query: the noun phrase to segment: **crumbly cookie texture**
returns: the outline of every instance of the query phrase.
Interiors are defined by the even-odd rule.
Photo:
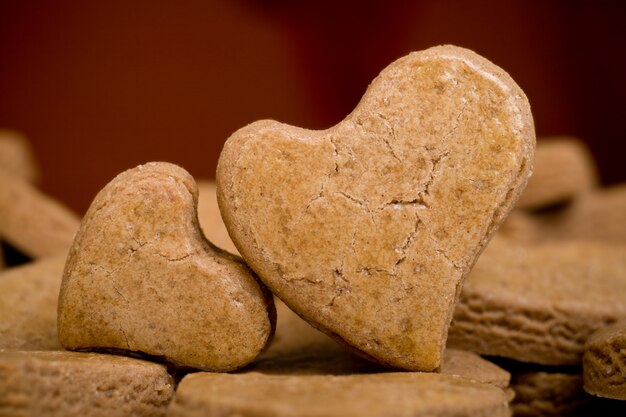
[[[456,416],[509,416],[507,397],[503,390],[494,386],[468,381],[462,378],[433,373],[393,373],[337,376],[323,375],[296,376],[290,375],[269,375],[257,373],[237,374],[212,374],[202,372],[186,376],[179,385],[176,396],[168,411],[171,417],[221,416],[225,415],[250,416],[336,416],[357,415],[362,417],[391,415],[396,416],[426,416],[433,417]]]
[[[598,396],[622,400],[626,400],[626,321],[620,321],[597,331],[587,341],[583,358],[583,366],[584,388],[587,392]]]
[[[157,417],[166,415],[167,407],[174,393],[174,383],[165,366],[141,360],[111,355],[60,351],[20,351],[4,352],[0,351],[0,415],[7,416],[40,417],[117,417],[136,416]]]
[[[593,404],[593,398],[584,392],[580,373],[568,373],[548,370],[544,371],[533,370],[531,371],[514,372],[510,387],[515,391],[515,396],[511,404],[512,409],[515,416],[533,417],[548,416],[591,416],[594,409],[598,411],[598,406]]]
[[[98,194],[87,213],[68,256],[59,297],[58,324],[60,342],[66,349],[118,349],[162,357],[170,362],[181,366],[214,371],[232,370],[250,362],[261,352],[271,338],[275,316],[272,300],[251,271],[240,259],[215,247],[205,239],[199,227],[196,214],[197,194],[195,183],[189,174],[181,168],[167,163],[149,163],[121,173]]]
[[[12,268],[0,273],[0,349],[15,350],[50,350],[61,349],[57,334],[57,301],[66,258],[66,254],[60,254],[21,266]]]
[[[335,127],[321,131],[311,131],[271,121],[259,121],[237,131],[226,141],[217,169],[218,200],[224,220],[238,251],[273,292],[307,321],[371,359],[390,366],[412,370],[432,371],[440,366],[449,322],[465,276],[523,189],[531,170],[535,138],[530,106],[523,92],[504,71],[469,50],[451,46],[442,46],[411,54],[391,64],[373,81],[356,109]]]
[[[502,238],[496,238],[482,255],[465,284],[449,333],[449,346],[470,350],[480,353],[547,365],[580,365],[585,342],[595,330],[626,316],[626,247],[592,242],[564,242],[558,245],[520,245]]]
[[[581,141],[575,138],[567,137],[550,137],[537,141],[533,174],[529,180],[528,185],[520,197],[516,206],[529,209],[536,209],[556,204],[570,201],[598,186],[598,175],[596,166],[589,151]]]

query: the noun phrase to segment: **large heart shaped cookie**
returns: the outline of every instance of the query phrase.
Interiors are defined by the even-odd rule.
[[[58,317],[59,341],[67,349],[119,349],[160,356],[175,364],[206,370],[231,370],[242,366],[254,359],[267,343],[273,331],[274,311],[272,300],[255,279],[254,275],[240,259],[211,245],[204,237],[199,227],[196,214],[197,192],[195,183],[189,174],[181,168],[167,163],[150,163],[127,171],[117,176],[98,194],[87,213],[68,256],[59,298]]]
[[[439,366],[451,317],[464,277],[523,189],[531,170],[535,139],[530,107],[523,92],[504,71],[470,51],[446,45],[409,55],[391,64],[373,82],[357,107],[344,121],[325,131],[311,131],[270,121],[258,121],[234,133],[225,145],[217,168],[218,202],[228,230],[242,256],[276,295],[310,323],[379,362],[411,370],[433,370]]]

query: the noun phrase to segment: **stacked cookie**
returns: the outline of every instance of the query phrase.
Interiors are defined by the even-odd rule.
[[[487,248],[492,236],[514,206],[532,170],[535,141],[530,107],[522,91],[504,71],[470,51],[446,45],[415,53],[394,62],[373,81],[357,108],[341,123],[325,131],[310,131],[270,121],[256,122],[234,133],[226,143],[218,165],[217,184],[194,180],[184,169],[168,163],[148,163],[121,173],[100,191],[82,220],[42,194],[17,169],[3,168],[0,176],[9,185],[0,205],[4,213],[0,237],[38,261],[0,273],[0,402],[0,415],[216,415],[509,416],[511,400],[515,413],[541,413],[532,402],[550,402],[544,386],[558,386],[559,378],[569,381],[570,403],[582,396],[580,364],[596,372],[584,382],[590,392],[617,397],[602,384],[620,385],[620,328],[592,337],[593,332],[626,316],[626,252],[618,245],[590,241],[589,234],[574,242],[560,231],[543,238],[544,204],[569,211],[569,204],[595,192],[596,182],[590,159],[574,152],[550,150],[552,158],[564,157],[567,168],[579,162],[573,182],[554,180],[559,171],[552,162],[545,172],[538,152],[536,173],[512,220]],[[27,213],[20,204],[37,207],[39,236],[25,225]],[[477,354],[509,358],[498,366]],[[612,373],[601,368],[607,357],[614,359]]]
[[[33,260],[25,265],[12,267],[0,272],[0,416],[68,416],[87,415],[91,416],[130,415],[146,416],[163,415],[172,395],[174,386],[173,379],[164,365],[118,356],[64,351],[57,337],[57,301],[68,250],[80,225],[80,219],[62,204],[42,193],[37,187],[38,169],[29,145],[21,135],[12,131],[0,131],[0,239]]]
[[[598,184],[596,168],[587,149],[577,139],[561,137],[539,140],[536,152],[535,172],[517,207],[511,214],[492,243],[480,259],[466,283],[449,334],[449,345],[508,359],[496,361],[512,372],[512,385],[517,394],[513,406],[516,415],[599,415],[620,415],[608,413],[614,409],[624,413],[624,406],[617,402],[602,401],[585,393],[618,399],[619,379],[624,380],[620,348],[606,341],[592,353],[593,341],[602,339],[594,332],[605,333],[610,324],[623,318],[626,312],[626,228],[626,195],[623,184],[602,189]],[[599,384],[604,379],[604,388],[592,388],[594,383]]]

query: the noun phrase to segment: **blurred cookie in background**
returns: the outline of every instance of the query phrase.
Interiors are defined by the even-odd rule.
[[[533,171],[526,188],[518,200],[517,207],[525,209],[538,209],[570,201],[598,186],[598,175],[596,166],[591,154],[585,145],[577,138],[563,136],[543,138],[537,141]]]
[[[31,144],[24,135],[17,131],[5,129],[0,129],[0,169],[5,171],[32,184],[38,184],[40,177],[39,167],[36,160]]]
[[[234,254],[239,254],[230,237],[222,219],[218,205],[216,193],[216,186],[214,181],[205,179],[201,179],[196,181],[198,188],[198,216],[200,225],[207,239],[217,246]]]
[[[62,349],[57,336],[57,302],[66,258],[66,254],[62,253],[55,256],[35,261],[8,269],[0,273],[0,350],[58,350]]]

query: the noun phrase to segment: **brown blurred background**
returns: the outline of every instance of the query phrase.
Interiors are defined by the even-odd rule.
[[[56,1],[0,0],[0,127],[22,130],[32,141],[43,172],[42,188],[83,214],[97,191],[119,172],[144,162],[160,159],[180,164],[197,177],[213,177],[219,153],[225,140],[236,129],[263,117],[311,128],[328,128],[350,112],[373,77],[393,60],[411,51],[447,42],[470,48],[507,70],[527,94],[532,105],[538,136],[566,134],[583,138],[598,161],[604,184],[626,180],[626,136],[623,124],[626,117],[626,1],[365,1],[289,1],[285,0],[187,1]]]

